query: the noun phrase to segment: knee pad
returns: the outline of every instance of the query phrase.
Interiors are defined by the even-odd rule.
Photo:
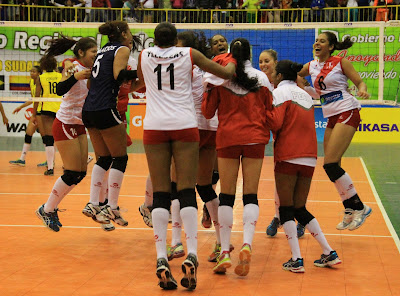
[[[96,164],[97,165],[104,169],[106,171],[108,171],[111,165],[113,160],[111,156],[110,155],[108,156],[100,156],[97,161]]]
[[[171,207],[171,194],[168,192],[154,192],[153,195],[153,209],[156,208],[163,208],[168,210],[169,211]]]
[[[61,177],[61,178],[64,182],[66,184],[69,186],[75,185],[79,183],[80,182],[80,178],[81,172],[74,171],[68,170],[64,170],[64,174]]]
[[[214,170],[213,172],[212,179],[212,185],[218,184],[217,183],[219,179],[219,172]]]
[[[305,208],[307,207],[304,207],[300,208],[296,208],[295,211],[295,216],[296,220],[302,225],[305,226],[315,217]]]
[[[345,174],[345,171],[340,167],[338,163],[331,163],[323,165],[323,167],[327,175],[332,182],[334,182],[339,179],[339,178]]]
[[[196,185],[196,187],[197,191],[201,198],[204,203],[208,202],[218,197],[215,192],[213,188],[212,189],[212,184],[208,184],[210,185],[199,186],[201,185]]]
[[[113,157],[112,160],[112,164],[111,168],[118,170],[124,173],[126,169],[128,159],[128,155],[123,155],[125,156],[117,157]]]
[[[285,222],[290,221],[294,221],[295,215],[295,211],[294,206],[280,206],[279,209],[280,219],[280,223],[282,226]]]
[[[171,200],[178,199],[177,188],[177,183],[172,181],[171,184]]]
[[[182,209],[186,207],[195,207],[197,210],[197,206],[196,193],[194,188],[188,188],[186,189],[185,189],[178,191],[178,197],[180,204],[180,209]]]
[[[247,195],[243,195],[243,204],[244,206],[248,204],[253,204],[258,205],[258,201],[257,194],[245,194]]]
[[[25,143],[27,144],[31,144],[32,140],[32,136],[30,136],[26,134],[25,135]]]
[[[77,183],[80,183],[84,177],[85,177],[87,172],[85,171],[81,171],[80,173],[79,182]]]
[[[54,146],[54,140],[53,136],[46,135],[42,137],[43,142],[45,145],[46,146]]]
[[[233,208],[233,207],[235,200],[235,195],[231,195],[222,193],[220,193],[219,197],[220,201],[220,205],[218,206],[229,206]]]

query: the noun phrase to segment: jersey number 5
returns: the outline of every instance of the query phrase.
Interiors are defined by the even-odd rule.
[[[96,78],[98,76],[100,68],[100,59],[104,56],[102,55],[98,55],[95,61],[92,70],[93,68],[92,73],[93,77]]]
[[[167,67],[166,72],[170,72],[170,89],[173,90],[174,90],[174,64],[172,63]],[[154,73],[158,72],[157,73],[157,78],[158,86],[158,90],[162,90],[161,72],[161,64],[158,64],[156,68],[154,69]]]

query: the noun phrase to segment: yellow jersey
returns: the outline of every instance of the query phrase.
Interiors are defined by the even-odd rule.
[[[56,88],[62,77],[62,74],[58,72],[45,72],[39,76],[40,83],[42,88],[42,94],[41,96],[45,98],[62,98],[56,94]],[[42,107],[41,111],[48,111],[56,113],[60,107],[61,101],[59,102],[42,102]]]
[[[34,97],[35,97],[36,89],[36,84],[34,80],[32,79],[30,80],[30,84],[31,96]],[[42,102],[39,102],[39,104],[37,108],[37,111],[39,114],[42,107]]]

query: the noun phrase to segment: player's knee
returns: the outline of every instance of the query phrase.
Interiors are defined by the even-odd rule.
[[[339,179],[339,178],[345,174],[345,171],[340,167],[338,163],[327,163],[329,164],[324,164],[323,167],[327,175],[332,182],[334,182]]]
[[[125,156],[117,157],[113,157],[112,160],[112,168],[120,171],[124,173],[125,172],[128,160],[128,155],[123,155]]]
[[[178,191],[178,197],[180,204],[180,209],[182,209],[186,207],[195,207],[197,210],[197,206],[196,193],[194,188],[188,188],[186,189],[185,189]]]
[[[243,206],[246,206],[248,204],[253,204],[258,205],[258,199],[257,194],[246,194],[244,195],[243,196]]]
[[[42,137],[43,143],[44,143],[46,147],[53,146],[54,146],[54,140],[53,136],[47,135],[46,135]]]
[[[213,171],[212,180],[212,185],[218,184],[217,183],[219,179],[219,172],[215,170]]]
[[[197,191],[201,198],[204,203],[208,202],[218,197],[215,192],[213,188],[212,189],[212,184],[208,184],[210,185],[199,186],[201,185],[196,185],[196,187]]]
[[[79,178],[79,182],[77,184],[81,182],[85,177],[87,173],[86,171],[81,171],[80,174]]]
[[[163,208],[169,211],[171,206],[171,194],[168,192],[154,192],[153,195],[153,209],[158,208]]]
[[[305,206],[304,207],[298,208],[295,209],[295,217],[298,222],[302,225],[304,226],[308,224],[310,221],[314,219],[314,216],[309,212],[308,211]]]
[[[69,186],[75,185],[79,183],[80,181],[81,172],[68,170],[64,170],[64,174],[61,177],[61,178],[64,182],[66,184]]]
[[[27,144],[31,144],[32,140],[32,136],[30,136],[26,134],[25,135],[25,143]]]
[[[280,221],[281,225],[288,221],[294,221],[295,215],[295,211],[294,206],[280,206],[279,209]]]
[[[97,161],[96,164],[97,165],[104,169],[106,172],[110,167],[111,165],[113,160],[111,156],[110,155],[108,156],[100,156]]]
[[[220,202],[220,206],[228,206],[233,208],[235,200],[235,195],[231,195],[222,193],[221,192],[219,196]]]

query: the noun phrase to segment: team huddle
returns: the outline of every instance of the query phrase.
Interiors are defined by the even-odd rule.
[[[321,101],[324,117],[328,118],[324,139],[324,170],[337,189],[344,207],[344,216],[337,229],[355,230],[361,226],[373,210],[362,202],[350,177],[340,165],[341,159],[349,145],[360,122],[360,102],[349,93],[347,79],[351,80],[358,89],[357,97],[368,98],[367,87],[348,60],[331,54],[336,50],[348,48],[353,44],[348,38],[339,43],[334,33],[326,32],[319,35],[314,44],[316,59],[304,65],[287,60],[278,61],[276,51],[264,50],[260,56],[259,71],[252,66],[250,44],[245,38],[234,38],[229,47],[225,36],[216,35],[211,38],[208,47],[205,34],[191,31],[180,32],[170,23],[159,23],[154,32],[154,47],[143,49],[136,63],[130,53],[141,42],[130,32],[127,22],[113,21],[99,26],[99,33],[108,36],[109,42],[100,49],[91,38],[82,38],[77,41],[62,35],[57,39],[53,39],[41,63],[42,74],[37,74],[35,95],[45,97],[54,94],[63,97],[58,112],[47,102],[35,105],[34,124],[41,113],[48,169],[47,174],[53,174],[54,141],[63,161],[64,174],[56,181],[47,201],[37,209],[36,214],[49,229],[58,232],[62,227],[58,214],[58,206],[62,200],[86,175],[88,159],[87,129],[96,155],[96,161],[91,174],[90,199],[82,212],[109,231],[115,229],[114,225],[127,226],[129,222],[121,216],[118,199],[128,160],[127,147],[132,143],[126,132],[127,93],[146,89],[146,113],[143,125],[143,141],[149,170],[144,203],[139,209],[146,224],[153,227],[157,256],[156,273],[161,289],[176,289],[178,285],[167,261],[187,255],[182,264],[183,277],[180,282],[183,287],[193,291],[197,284],[197,239],[198,231],[196,189],[214,225],[216,243],[207,261],[214,262],[213,273],[224,273],[232,266],[231,253],[231,235],[238,174],[241,166],[243,179],[243,242],[234,271],[239,277],[249,274],[256,225],[259,217],[258,190],[265,149],[272,131],[274,143],[275,203],[275,216],[267,230],[267,235],[274,236],[278,226],[282,225],[291,249],[291,258],[282,265],[283,269],[296,273],[305,271],[298,239],[299,227],[308,230],[321,246],[322,256],[314,261],[316,267],[327,267],[342,263],[339,256],[326,239],[316,218],[308,211],[306,204],[317,159],[317,141],[315,127],[313,97]],[[64,61],[62,74],[55,74],[55,56],[63,54],[72,47],[75,57]],[[167,248],[167,231],[170,214],[172,218],[172,246]],[[187,249],[185,253],[181,239],[182,225],[184,229]],[[214,185],[219,177],[221,192],[217,196]],[[309,76],[315,87],[308,86],[302,77]]]

